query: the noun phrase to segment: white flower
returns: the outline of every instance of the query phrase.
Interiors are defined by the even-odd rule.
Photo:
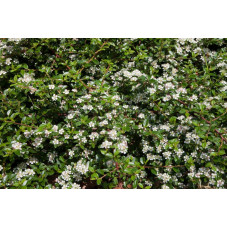
[[[166,173],[162,174],[162,177],[161,177],[164,183],[166,183],[172,178]]]
[[[56,139],[54,139],[53,142],[54,145],[58,145],[59,143],[60,142]]]
[[[25,174],[31,176],[35,175],[35,173],[33,169],[26,169],[24,173]]]
[[[167,125],[161,125],[160,128],[161,129],[168,131],[170,131],[170,127]]]
[[[87,141],[86,137],[84,137],[80,140],[84,143],[88,142]]]
[[[33,131],[27,131],[27,129],[24,133],[25,137],[28,138],[33,134]]]
[[[179,46],[176,47],[177,51],[178,54],[182,54],[182,48]]]
[[[30,92],[30,94],[33,94],[37,89],[31,86],[29,86]]]
[[[52,96],[52,100],[55,101],[57,100],[59,96],[55,94]]]
[[[171,152],[167,151],[168,152],[164,152],[163,155],[165,158],[165,159],[169,159],[171,156]]]
[[[163,64],[162,66],[165,70],[169,69],[170,65],[168,62],[167,64]]]
[[[81,189],[81,186],[79,184],[75,183],[73,183],[72,186],[71,190],[72,189]]]
[[[163,77],[159,77],[157,80],[158,82],[162,84],[164,82],[164,78]]]
[[[110,148],[110,147],[112,144],[112,142],[110,142],[106,140],[107,141],[105,141],[101,144],[101,148],[105,148],[106,149]]]
[[[192,95],[192,99],[195,100],[199,99],[198,98],[196,95]]]
[[[54,125],[52,129],[55,133],[56,132],[58,131],[58,126],[56,125]]]
[[[166,95],[163,99],[164,102],[168,101],[172,98],[171,97],[170,95]]]
[[[117,139],[117,134],[116,130],[112,130],[108,132],[109,135],[111,139]]]
[[[120,96],[116,95],[112,97],[112,99],[119,100],[121,100]]]
[[[3,168],[2,165],[0,165],[0,172]]]
[[[75,116],[73,114],[69,114],[67,117],[69,120],[73,118]]]
[[[21,146],[22,148],[22,143],[16,142],[17,141],[12,141],[12,145],[13,149],[21,150],[22,149]]]
[[[168,186],[164,184],[163,186],[162,184],[162,189],[169,189],[169,187]]]
[[[61,176],[65,181],[69,181],[70,180],[70,176],[68,171],[66,170],[67,171],[63,171],[61,175]]]
[[[217,187],[222,187],[224,185],[224,181],[222,180],[218,180],[217,183]]]
[[[110,119],[111,121],[112,117],[111,113],[107,113],[106,116],[109,121]]]
[[[145,116],[143,113],[141,113],[138,115],[138,119],[139,118],[143,119]]]
[[[197,102],[198,97],[195,95],[191,95],[193,96],[189,97],[189,100],[192,101],[196,100]]]
[[[143,127],[141,124],[139,125],[138,126],[139,129],[143,129]]]
[[[16,179],[18,180],[22,180],[20,179],[24,177],[24,172],[23,174],[22,170],[19,170],[16,175]]]
[[[159,85],[158,84],[158,89],[161,90],[163,90],[163,86]]]
[[[65,184],[63,184],[62,187],[62,189],[68,189],[68,186]]]
[[[145,180],[145,184],[151,187],[153,186],[152,182],[146,181]]]
[[[95,125],[95,123],[91,121],[90,123],[89,121],[89,127],[93,128]]]
[[[69,94],[69,90],[65,89],[63,93],[65,94]]]
[[[77,135],[74,135],[73,139],[78,139],[79,137],[78,133]]]
[[[83,101],[83,100],[79,98],[75,101],[78,103],[82,103]]]
[[[150,94],[154,94],[156,91],[156,89],[154,88],[148,88],[148,90]]]
[[[88,110],[87,105],[85,105],[81,108],[84,110],[87,110],[87,108]]]
[[[138,80],[137,77],[133,77],[129,80],[133,81],[137,81]]]
[[[96,132],[92,132],[90,136],[89,134],[89,138],[93,141],[94,141],[94,139],[99,137],[99,134]]]
[[[70,137],[67,133],[65,136],[65,139],[69,139]]]
[[[60,129],[59,132],[59,134],[63,134],[64,133],[64,129]]]
[[[29,165],[29,164],[33,164],[38,163],[38,161],[35,157],[31,157],[31,159],[30,157],[26,164]]]
[[[25,73],[23,77],[18,79],[18,81],[23,81],[21,82],[30,83],[28,82],[32,81],[32,77],[27,73]]]
[[[88,105],[87,108],[87,109],[91,111],[93,108],[93,106],[92,105]]]
[[[188,91],[184,88],[178,88],[177,90],[177,94],[178,93],[186,94],[187,92]]]
[[[6,74],[6,72],[2,70],[0,71],[0,75],[2,75]]]
[[[109,121],[105,120],[101,122],[100,121],[99,126],[103,126],[108,124],[108,122]]]
[[[173,89],[174,89],[175,86],[170,82],[168,84],[167,82],[164,86],[166,90]]]
[[[85,174],[88,170],[89,167],[88,162],[86,165],[82,163],[82,160],[78,161],[75,167],[78,172],[82,174]]]
[[[43,139],[40,137],[36,137],[38,138],[35,138],[34,142],[31,144],[36,147],[37,147],[41,145]]]
[[[55,87],[55,85],[49,85],[49,89],[54,89]]]
[[[49,152],[48,154],[49,162],[53,163],[54,161],[54,159],[56,155],[55,153],[51,153]]]
[[[179,98],[179,94],[173,94],[173,99],[178,99]]]
[[[127,142],[128,141],[122,141],[121,143],[117,145],[118,148],[121,153],[126,154],[127,152],[128,147]]]
[[[73,150],[69,150],[69,155],[71,159],[74,155],[74,151]]]
[[[5,62],[6,65],[10,65],[11,63],[12,58],[11,60],[11,58],[7,58]]]
[[[46,137],[50,136],[48,135],[51,134],[51,132],[47,130],[44,131]]]

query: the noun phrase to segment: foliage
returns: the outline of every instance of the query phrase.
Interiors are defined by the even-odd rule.
[[[227,39],[66,39],[0,39],[0,188],[198,188],[225,188],[226,142],[226,116],[227,106],[226,99],[227,81]]]

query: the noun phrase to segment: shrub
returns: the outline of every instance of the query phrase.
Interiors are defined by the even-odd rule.
[[[227,107],[226,99],[227,81],[227,39],[0,39],[0,46],[0,162],[0,188],[170,188],[225,188],[226,115]]]

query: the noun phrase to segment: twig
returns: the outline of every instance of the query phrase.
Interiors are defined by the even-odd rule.
[[[99,50],[97,50],[93,56],[86,62],[86,64],[90,63],[97,54],[101,51],[103,46],[107,43],[107,39],[102,45]],[[84,65],[77,73],[78,74],[80,74],[83,70],[85,67]]]
[[[204,120],[204,121],[210,125],[211,125],[212,122],[218,119],[226,113],[227,111],[226,112],[222,114],[216,118],[212,119],[214,120],[209,121],[203,117],[200,113],[196,112],[193,113],[199,114],[200,118]],[[216,129],[215,128],[215,132],[217,132],[223,141],[224,140],[226,143],[227,141],[223,136],[222,133],[221,133]],[[187,104],[180,100],[176,100],[179,102],[185,105],[187,105]]]
[[[184,167],[184,165],[178,165],[174,166],[159,166],[155,167],[149,166],[142,166],[145,168],[169,168],[180,167]]]
[[[219,152],[223,144],[223,137],[221,140],[221,144],[218,150],[218,152]]]
[[[108,73],[110,66],[109,64],[106,70],[105,74],[102,80],[101,87],[101,89],[103,85],[105,80],[105,75]]]
[[[24,124],[11,121],[5,121],[1,120],[1,121],[15,124],[19,125],[33,128],[37,128],[38,127],[31,126]]]
[[[211,121],[211,122],[216,120],[219,119],[219,118],[227,113],[227,111],[224,112],[224,113],[212,120]]]
[[[97,54],[101,51],[103,47],[107,42],[107,39],[102,45],[99,50],[97,50],[93,56],[86,62],[86,64],[90,63]],[[83,86],[84,86],[89,90],[91,90],[91,88],[89,88],[80,78],[79,80]],[[85,67],[85,65],[76,73],[79,74],[82,72]],[[68,69],[69,71],[71,69],[67,64],[66,66]]]
[[[102,179],[109,174],[115,171],[117,168],[115,168],[115,169],[105,174],[101,177],[99,178]]]

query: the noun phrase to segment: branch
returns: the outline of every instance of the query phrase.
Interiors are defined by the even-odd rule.
[[[107,42],[107,39],[102,45],[99,50],[97,50],[93,56],[86,62],[86,64],[90,63],[97,54],[101,51],[103,47]],[[90,92],[91,88],[90,88],[80,79],[79,80],[83,86],[85,86]],[[82,72],[85,67],[85,65],[76,73],[79,74]],[[71,69],[67,64],[66,66],[68,69],[69,71]]]
[[[221,144],[218,150],[218,152],[219,152],[223,144],[223,139],[224,141],[223,137],[221,140]]]
[[[142,166],[145,168],[169,168],[180,167],[184,167],[184,165],[179,165],[173,166],[169,165],[171,166],[159,166],[155,167],[149,166]]]
[[[102,45],[99,50],[97,50],[93,56],[86,62],[86,64],[90,63],[97,54],[101,51],[103,46],[107,43],[107,39]],[[77,73],[78,74],[80,74],[83,70],[85,67],[84,65]]]
[[[24,124],[11,121],[5,121],[1,120],[1,121],[15,124],[19,125],[33,128],[37,128],[38,127],[31,126]]]
[[[201,119],[202,119],[207,123],[211,125],[212,122],[218,119],[226,113],[227,111],[226,112],[217,117],[210,121],[209,121],[203,117],[200,113],[196,112],[195,113],[199,114]],[[215,133],[216,131],[223,141],[224,140],[226,143],[227,141],[227,139],[224,138],[222,133],[221,133],[216,129],[215,128]],[[187,104],[180,100],[176,100],[179,102],[185,105],[187,105]]]

